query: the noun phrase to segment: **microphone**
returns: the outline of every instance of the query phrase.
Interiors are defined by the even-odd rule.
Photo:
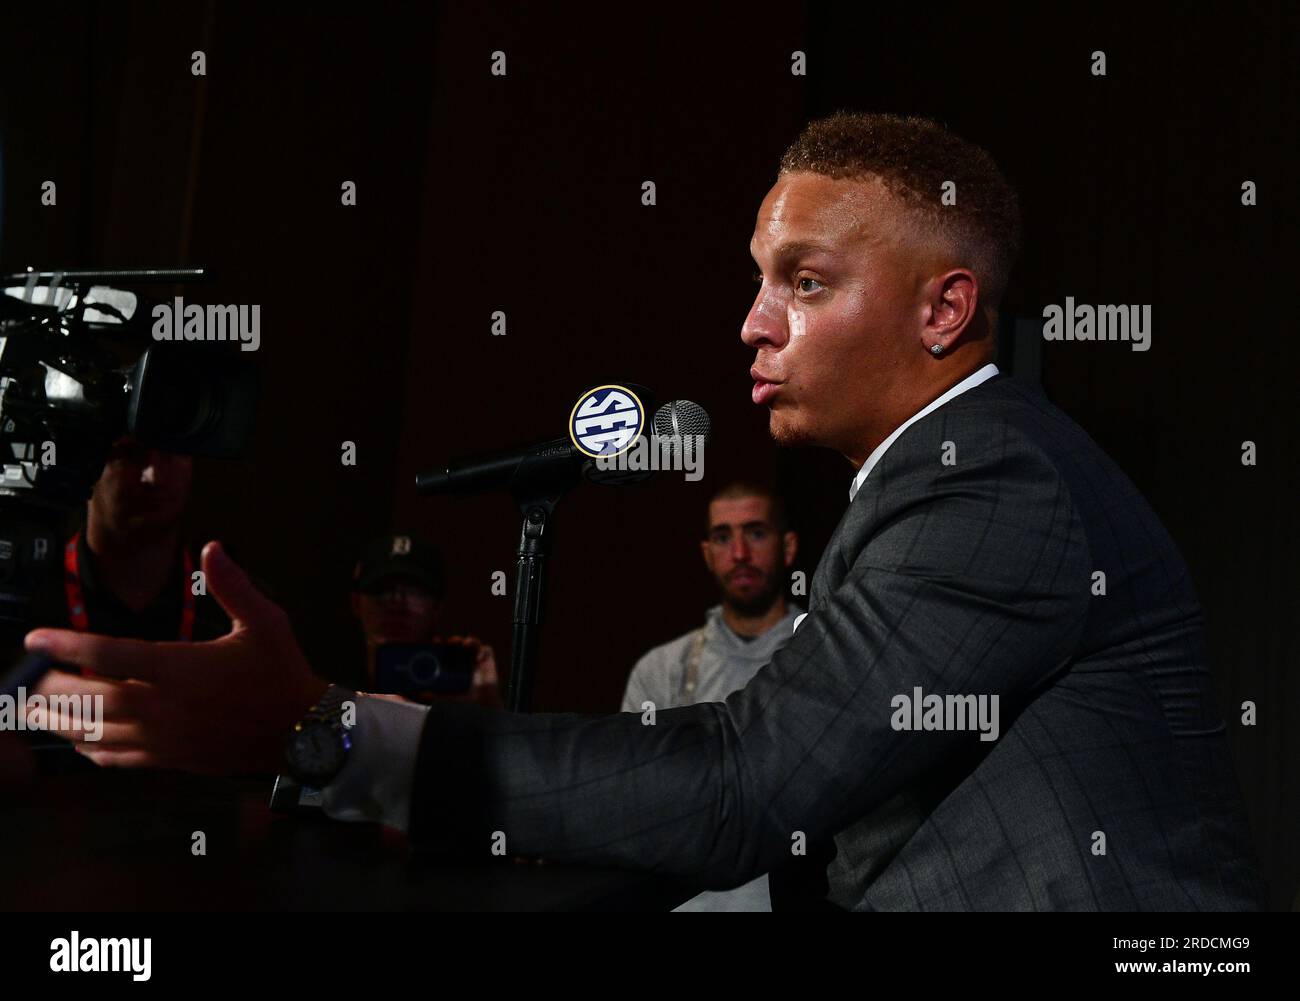
[[[711,420],[703,407],[691,401],[677,400],[664,404],[655,412],[652,423],[654,434],[647,440],[639,441],[627,452],[613,460],[596,459],[586,462],[583,471],[588,481],[608,486],[620,486],[643,481],[655,472],[667,469],[696,467],[711,433]],[[648,455],[633,457],[631,452],[644,446]],[[686,479],[694,479],[698,477],[689,475]]]
[[[681,400],[669,402],[660,407],[655,413],[653,421],[655,433],[659,438],[672,438],[680,440],[686,437],[694,437],[706,442],[711,432],[711,424],[709,416],[702,406],[690,401]]]
[[[545,489],[562,490],[574,485],[583,474],[590,481],[607,485],[618,485],[646,479],[654,469],[607,468],[611,460],[593,459],[578,449],[570,438],[563,437],[453,462],[443,469],[417,474],[416,485],[418,493],[463,495],[506,489],[513,491]],[[664,454],[674,456],[680,451],[689,454],[699,449],[692,441],[705,442],[710,432],[710,420],[704,408],[690,401],[680,400],[666,403],[655,412],[653,420],[654,433]]]
[[[565,486],[570,479],[576,479],[586,458],[567,437],[453,462],[443,469],[416,475],[416,490],[422,494],[471,494],[551,480],[557,486]]]

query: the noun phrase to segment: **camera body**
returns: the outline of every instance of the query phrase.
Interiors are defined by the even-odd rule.
[[[190,455],[230,457],[240,454],[253,426],[258,386],[254,367],[222,344],[153,342],[142,296],[104,284],[171,284],[203,277],[203,269],[30,272],[0,277],[0,621],[22,623],[41,575],[50,571],[66,514],[86,501],[100,475],[113,442],[128,433],[147,446]]]
[[[417,701],[424,701],[430,696],[446,694],[462,694],[470,690],[474,671],[474,653],[469,647],[455,644],[440,643],[436,644],[383,644],[376,649],[374,689],[376,693],[401,695]]]

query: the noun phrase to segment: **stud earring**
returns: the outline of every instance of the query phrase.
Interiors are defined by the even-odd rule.
[[[931,351],[932,355],[937,356],[941,355],[944,349],[942,345],[937,343],[931,347]]]

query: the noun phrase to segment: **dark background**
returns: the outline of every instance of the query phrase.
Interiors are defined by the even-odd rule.
[[[809,573],[844,508],[852,468],[834,454],[772,449],[763,412],[748,402],[750,354],[737,335],[753,292],[747,239],[782,150],[807,119],[841,108],[928,114],[990,149],[1022,194],[1027,238],[1006,311],[1035,318],[1049,302],[1151,303],[1153,349],[1141,354],[1120,343],[1044,344],[1043,386],[1135,479],[1180,544],[1205,604],[1218,686],[1273,906],[1289,907],[1300,881],[1300,687],[1295,674],[1297,612],[1295,291],[1298,20],[1294,7],[1266,3],[1241,10],[1058,7],[1034,14],[968,5],[847,17],[834,7],[652,8],[630,20],[600,8],[500,9],[369,4],[353,13],[251,4],[55,4],[4,10],[0,43],[0,269],[202,264],[214,275],[190,299],[262,305],[262,404],[254,449],[242,462],[200,464],[192,522],[196,537],[223,537],[291,611],[304,645],[323,672],[360,652],[345,600],[354,553],[363,540],[391,529],[417,531],[441,545],[453,579],[444,625],[484,637],[508,664],[511,599],[490,595],[492,571],[512,572],[519,517],[505,496],[461,501],[416,497],[412,476],[453,457],[558,434],[581,387],[626,378],[707,407],[715,429],[702,483],[667,476],[632,490],[577,490],[561,505],[536,707],[591,712],[615,709],[628,671],[642,652],[695,626],[715,598],[696,546],[709,493],[736,475],[774,480],[788,492]],[[1258,726],[1238,725],[1243,700],[1258,704]],[[489,74],[491,51],[507,53],[507,77]],[[340,205],[342,181],[357,182],[358,206]],[[40,205],[42,181],[57,182],[57,207]],[[808,76],[791,76],[792,51],[807,52]],[[505,310],[508,335],[490,336],[490,315]],[[207,53],[207,77],[190,75],[193,50]],[[1242,441],[1257,443],[1258,466],[1240,464]],[[1258,206],[1239,203],[1245,179],[1257,182]],[[658,205],[641,206],[642,181],[656,182]],[[341,465],[341,442],[357,443],[358,465]],[[1107,55],[1106,77],[1089,73],[1095,49]]]

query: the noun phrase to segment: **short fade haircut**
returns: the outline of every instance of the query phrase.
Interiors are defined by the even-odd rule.
[[[877,113],[841,112],[809,123],[781,158],[780,173],[809,172],[835,179],[853,179],[876,175],[927,232],[942,239],[978,273],[984,306],[996,314],[1020,249],[1021,219],[1017,194],[986,150],[953,134],[942,125],[926,118]],[[943,205],[944,183],[955,182],[955,205]]]
[[[790,528],[784,500],[773,489],[751,481],[733,481],[716,492],[710,499],[709,506],[717,500],[730,500],[753,497],[766,499],[769,503],[769,520],[779,534],[784,534]],[[706,513],[706,538],[712,529],[712,524]]]

